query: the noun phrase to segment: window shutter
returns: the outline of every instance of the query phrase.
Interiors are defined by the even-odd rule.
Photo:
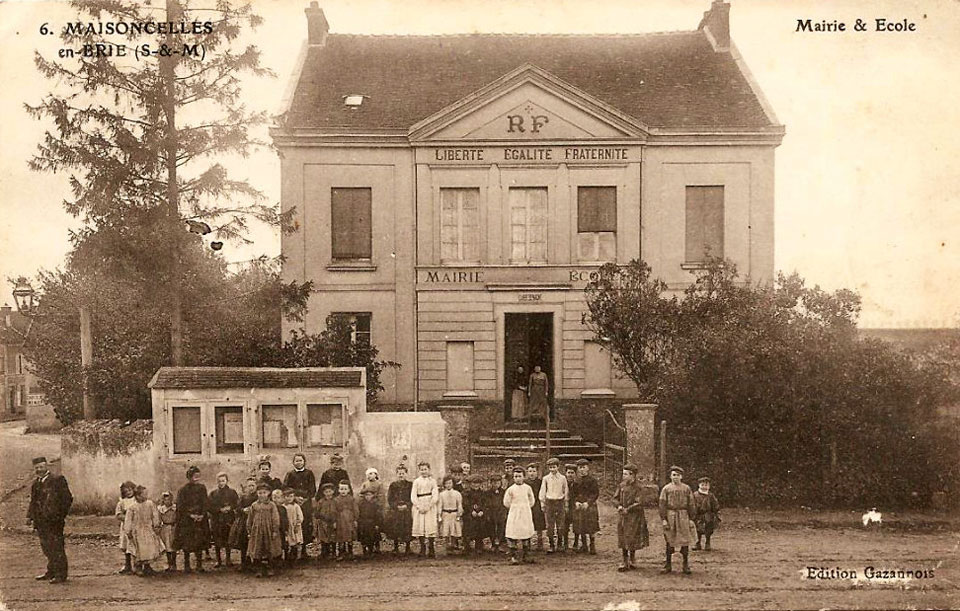
[[[687,262],[703,262],[708,251],[710,256],[723,257],[724,203],[724,186],[687,186],[686,191],[685,256]]]
[[[372,255],[372,188],[332,188],[331,193],[332,255],[333,259],[370,259]]]

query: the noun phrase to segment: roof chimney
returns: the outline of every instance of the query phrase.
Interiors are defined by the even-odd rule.
[[[329,25],[326,19],[323,11],[319,6],[318,2],[315,0],[310,2],[310,6],[304,10],[307,18],[308,34],[308,45],[314,45],[323,46],[329,31]]]
[[[714,0],[709,10],[705,11],[702,19],[698,27],[699,30],[704,30],[715,51],[720,52],[730,50],[730,41],[729,18],[730,4],[721,0]]]

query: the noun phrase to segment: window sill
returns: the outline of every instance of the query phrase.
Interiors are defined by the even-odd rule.
[[[681,269],[688,270],[701,270],[708,269],[710,264],[707,262],[685,262],[680,265]],[[724,264],[720,263],[720,267],[722,268]]]
[[[335,261],[327,265],[326,268],[329,271],[345,271],[352,272],[354,271],[367,272],[377,271],[377,266],[368,260],[346,261]]]
[[[478,399],[478,394],[474,391],[461,390],[463,391],[450,391],[446,392],[441,396],[445,399]]]
[[[580,392],[581,399],[611,399],[616,397],[616,392],[607,388],[597,388],[593,389],[586,389]]]

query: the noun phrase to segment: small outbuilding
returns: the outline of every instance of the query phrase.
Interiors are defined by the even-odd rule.
[[[317,476],[329,466],[329,457],[336,453],[342,456],[352,482],[361,482],[365,470],[372,466],[388,477],[399,462],[415,463],[427,459],[439,473],[444,469],[445,424],[438,412],[366,412],[366,371],[362,368],[296,368],[162,367],[148,384],[152,394],[154,451],[159,465],[158,480],[164,488],[174,489],[182,484],[185,470],[192,464],[200,467],[209,486],[215,473],[225,471],[235,487],[254,470],[261,457],[271,461],[274,475],[280,477],[289,469],[295,454],[302,453]]]

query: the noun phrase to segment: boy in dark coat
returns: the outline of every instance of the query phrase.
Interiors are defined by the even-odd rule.
[[[330,483],[337,489],[341,481],[345,481],[350,484],[349,476],[347,472],[343,467],[343,459],[337,452],[330,457],[330,461],[331,467],[322,473],[320,484]]]
[[[480,488],[483,477],[475,474],[467,477],[467,487],[462,494],[463,513],[462,522],[462,533],[464,541],[464,550],[469,552],[470,541],[474,541],[474,549],[476,554],[481,554],[483,550],[483,540],[487,535],[487,528],[486,509],[487,505],[484,493]]]
[[[485,516],[487,520],[487,534],[491,541],[492,551],[507,551],[504,547],[506,543],[505,531],[507,512],[503,504],[503,498],[505,491],[504,482],[505,476],[500,474],[494,474],[489,477],[489,488],[484,492],[485,506]]]
[[[203,572],[202,560],[204,550],[208,548],[209,536],[207,508],[208,496],[206,488],[200,482],[200,469],[195,466],[191,466],[186,473],[188,481],[177,493],[176,505],[178,509],[178,519],[174,538],[175,548],[184,552],[184,573],[191,573],[189,558],[192,552],[196,559],[196,568],[197,572]]]
[[[595,542],[595,536],[599,530],[599,515],[597,505],[597,501],[599,497],[599,485],[597,481],[589,472],[590,460],[583,458],[576,461],[579,479],[575,488],[574,507],[574,526],[575,536],[579,536],[581,543],[580,552],[596,555]]]
[[[397,465],[396,472],[398,479],[389,485],[387,493],[387,518],[385,526],[386,536],[394,541],[394,554],[398,554],[400,543],[405,545],[405,554],[409,556],[412,536],[412,524],[411,501],[412,482],[406,479],[408,471],[404,463]]]
[[[320,486],[321,499],[317,501],[314,513],[316,525],[315,530],[317,540],[320,546],[320,559],[333,558],[336,554],[336,536],[338,512],[335,497],[335,487],[328,482]]]
[[[614,496],[614,500],[619,515],[618,522],[618,543],[623,555],[623,560],[617,571],[621,572],[635,569],[635,550],[649,546],[649,533],[641,499],[641,490],[636,478],[637,468],[630,464],[623,466],[622,480]]]
[[[373,490],[368,489],[363,493],[358,505],[357,530],[357,537],[361,544],[364,557],[369,557],[373,554],[377,544],[380,540],[383,520],[382,508],[377,501]]]
[[[576,488],[578,484],[577,475],[577,468],[575,464],[564,464],[565,476],[568,483],[568,503],[566,508],[565,517],[563,528],[563,540],[562,549],[566,552],[569,548],[569,536],[573,527],[574,507],[576,495]],[[574,551],[578,550],[578,541],[575,536],[574,545]]]
[[[698,481],[698,490],[693,493],[696,510],[697,541],[693,548],[695,550],[701,550],[701,540],[705,535],[706,539],[704,550],[711,550],[711,537],[720,521],[719,512],[719,503],[716,496],[710,491],[711,481],[709,477],[701,477]]]
[[[231,549],[229,541],[230,531],[235,522],[240,503],[239,494],[228,486],[228,473],[222,472],[217,475],[217,488],[210,492],[208,501],[210,516],[210,523],[216,558],[215,569],[223,566],[221,554],[221,548],[225,551],[227,568],[232,566],[231,557]]]
[[[533,491],[535,500],[532,510],[534,527],[537,534],[537,551],[544,551],[544,532],[546,529],[545,515],[540,502],[540,489],[542,484],[542,480],[539,475],[539,465],[536,463],[531,463],[527,465],[525,475],[525,483],[530,486]]]

